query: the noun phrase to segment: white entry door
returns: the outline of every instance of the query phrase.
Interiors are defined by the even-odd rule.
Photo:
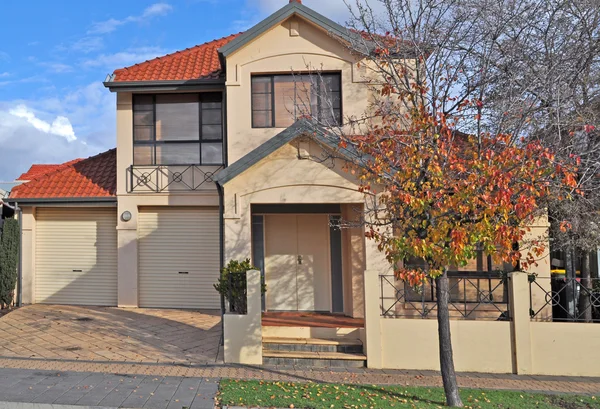
[[[329,216],[322,214],[291,215],[287,214],[265,215],[265,277],[267,286],[266,301],[266,307],[268,311],[331,311],[330,260],[329,229]]]

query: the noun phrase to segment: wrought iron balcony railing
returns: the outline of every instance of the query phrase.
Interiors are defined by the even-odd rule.
[[[127,170],[127,193],[153,193],[194,191],[211,190],[215,189],[214,180],[214,176],[225,167],[221,166],[179,165],[165,165],[137,166],[131,165]]]

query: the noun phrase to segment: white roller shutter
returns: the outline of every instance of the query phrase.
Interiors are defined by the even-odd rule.
[[[117,233],[116,228],[117,218],[116,209],[112,208],[37,208],[36,218],[35,303],[42,303],[84,305],[117,306]]]
[[[139,307],[165,308],[220,309],[220,297],[213,287],[219,276],[219,216],[218,209],[210,208],[200,208],[167,207],[163,208],[140,208],[138,224],[139,246]]]

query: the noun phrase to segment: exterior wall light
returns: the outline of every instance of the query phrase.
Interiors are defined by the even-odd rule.
[[[132,215],[131,212],[127,211],[126,211],[122,213],[121,218],[124,222],[128,222],[132,219]]]

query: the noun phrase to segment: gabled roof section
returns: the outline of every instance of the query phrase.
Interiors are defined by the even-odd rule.
[[[309,21],[341,39],[349,41],[357,35],[351,31],[309,8],[297,1],[291,1],[290,3],[278,11],[274,13],[220,48],[219,53],[226,57],[233,53],[255,39],[275,25],[279,24],[295,14]]]
[[[223,69],[217,50],[236,38],[240,34],[233,34],[226,37],[212,41],[170,54],[127,67],[115,70],[108,83],[143,81],[174,81],[197,80],[212,80],[219,79],[223,73]]]
[[[89,158],[76,160],[60,165],[49,165],[57,167],[47,173],[38,174],[29,181],[13,188],[9,197],[13,202],[19,199],[71,199],[84,198],[88,199],[111,198],[116,197],[116,148]],[[38,170],[43,169],[35,165],[25,175],[30,178]]]
[[[316,124],[309,119],[304,118],[299,120],[294,124],[274,137],[270,139],[225,169],[219,172],[214,179],[221,185],[230,181],[256,164],[261,160],[274,152],[288,143],[299,137],[308,137],[330,149],[340,156],[349,160],[353,160],[359,157],[358,153],[350,146],[343,148],[339,146],[339,140],[324,128]]]

